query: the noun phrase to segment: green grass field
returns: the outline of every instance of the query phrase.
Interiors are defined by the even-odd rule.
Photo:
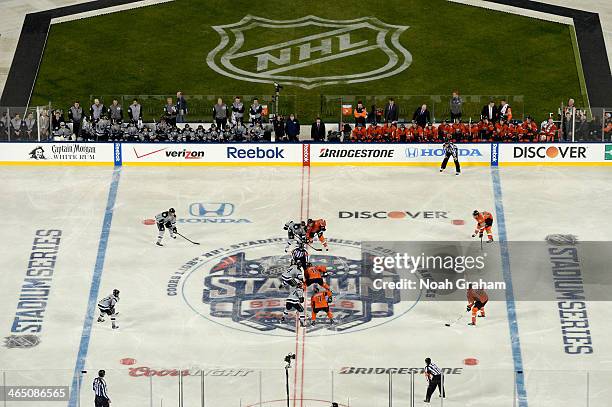
[[[327,1],[293,2],[270,0],[264,2],[179,0],[175,2],[54,25],[51,30],[31,103],[66,108],[77,98],[87,106],[91,95],[101,96],[108,105],[113,95],[174,95],[179,88],[187,95],[209,95],[190,99],[192,118],[210,118],[208,111],[217,96],[262,96],[265,103],[273,92],[273,85],[233,79],[213,71],[206,63],[207,54],[219,44],[220,36],[210,26],[234,23],[249,14],[276,20],[289,20],[308,15],[337,20],[348,20],[372,15],[388,24],[411,26],[400,36],[400,42],[412,55],[412,64],[402,72],[387,78],[355,84],[335,84],[307,89],[297,86],[284,86],[280,105],[285,112],[296,110],[303,123],[320,114],[327,120],[337,117],[339,100],[333,95],[353,95],[364,99],[369,106],[375,99],[381,103],[387,96],[414,95],[449,95],[454,88],[467,95],[466,114],[475,116],[488,97],[496,95],[509,97],[515,116],[530,114],[540,121],[570,97],[574,97],[579,105],[587,106],[586,95],[582,94],[570,30],[568,26],[436,0],[355,1],[347,4]],[[337,75],[376,68],[383,52],[374,51],[299,69],[292,73],[303,75]],[[320,27],[279,29],[262,29],[245,39],[243,50],[279,43],[319,32]],[[407,117],[422,101],[435,105],[437,118],[444,118],[448,101],[446,97],[399,97],[401,117]],[[161,115],[162,98],[141,96],[145,102],[147,119]],[[247,58],[235,62],[240,68],[247,69],[254,63]]]

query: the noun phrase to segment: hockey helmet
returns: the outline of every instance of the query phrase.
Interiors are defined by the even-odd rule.
[[[479,215],[479,211],[478,210],[474,210],[472,215],[474,216],[478,216]]]
[[[173,208],[171,208],[167,211],[170,213],[174,214],[175,213],[175,209]]]
[[[113,292],[113,296],[118,297],[119,297],[120,291],[118,289],[114,289]]]

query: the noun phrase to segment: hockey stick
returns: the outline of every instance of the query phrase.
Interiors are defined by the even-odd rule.
[[[321,252],[322,250],[323,249],[313,247],[310,243],[307,243],[305,244],[314,250],[318,252]]]
[[[200,245],[200,243],[193,241],[190,239],[177,232],[175,233],[180,236],[184,239],[188,241],[193,244],[198,245]]]
[[[480,240],[481,252],[483,249],[483,244],[482,237],[483,239],[483,234],[481,231],[480,236]]]
[[[464,315],[463,313],[454,320],[452,322],[446,323],[445,324],[446,327],[450,327],[461,320],[462,320],[465,314]]]

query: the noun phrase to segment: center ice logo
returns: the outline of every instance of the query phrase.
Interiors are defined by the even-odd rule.
[[[351,20],[331,20],[313,16],[281,21],[248,15],[236,23],[212,27],[220,36],[220,44],[208,54],[207,63],[211,69],[222,75],[249,82],[292,84],[308,89],[324,85],[342,83],[356,83],[380,79],[395,75],[407,69],[412,61],[412,56],[399,42],[400,35],[409,27],[386,24],[373,17],[367,17]],[[282,38],[281,42],[266,43],[266,38]],[[342,74],[336,74],[341,68]],[[367,57],[367,64],[362,63]]]
[[[175,287],[181,287],[183,298],[189,307],[204,318],[228,327],[245,331],[285,336],[295,332],[295,321],[280,322],[288,290],[282,286],[280,276],[290,264],[290,256],[283,253],[284,239],[277,238],[232,244],[228,247],[214,250],[192,259],[180,268],[169,287],[168,296],[177,296]],[[310,259],[313,263],[326,265],[328,270],[326,279],[335,296],[332,309],[336,323],[332,325],[321,323],[308,328],[309,333],[328,334],[354,331],[374,327],[404,314],[410,310],[418,300],[404,300],[396,290],[389,291],[372,289],[371,281],[381,276],[362,267],[360,243],[335,239],[328,239],[337,255],[321,254],[311,254]],[[388,281],[399,281],[401,276],[387,276]],[[307,306],[310,296],[309,292],[306,296]]]

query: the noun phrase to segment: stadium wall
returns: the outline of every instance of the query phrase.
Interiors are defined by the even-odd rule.
[[[85,166],[89,165],[114,166],[435,166],[439,166],[444,156],[441,144],[375,144],[361,143],[357,144],[343,143],[255,143],[158,144],[50,142],[46,143],[3,143],[0,152],[0,165],[68,165]],[[461,166],[612,166],[612,143],[458,143]]]

